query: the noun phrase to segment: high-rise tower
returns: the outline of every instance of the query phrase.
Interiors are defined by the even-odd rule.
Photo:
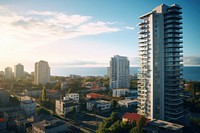
[[[16,64],[18,65],[15,65],[14,70],[14,76],[15,78],[19,79],[24,76],[24,66],[20,64]]]
[[[130,81],[129,76],[130,78],[129,71],[130,71],[129,68],[129,62],[127,58],[127,57],[117,55],[113,57],[112,56],[110,63],[109,75],[110,77],[110,87],[111,89],[118,88],[129,88],[130,86]]]
[[[50,68],[48,64],[48,62],[44,61],[38,61],[40,62],[36,62],[35,65],[35,70],[34,83],[38,85],[39,84],[45,85],[46,83],[50,82]]]
[[[182,35],[181,37],[182,31],[181,20],[182,18],[181,13],[182,15],[181,6],[174,4],[170,6],[163,4],[154,9],[150,12],[140,17],[142,21],[139,25],[140,29],[139,43],[140,63],[141,66],[139,79],[138,84],[138,113],[152,119],[160,119],[168,121],[176,122],[180,121],[183,117],[183,102],[180,96],[183,88],[181,82],[182,69],[183,65],[181,64],[183,55],[182,54]]]
[[[13,78],[13,74],[12,69],[11,67],[6,67],[5,70],[5,79],[12,79]]]

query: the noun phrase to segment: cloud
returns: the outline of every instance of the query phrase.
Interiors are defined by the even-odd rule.
[[[187,56],[183,58],[184,64],[186,66],[200,66],[200,56]]]
[[[128,30],[134,30],[135,28],[134,27],[126,26],[125,28]]]
[[[94,61],[80,60],[72,60],[74,61],[62,62],[52,62],[51,65],[53,67],[69,67],[84,66],[94,66],[99,65],[97,66],[102,65],[107,65],[107,63],[101,63]]]
[[[130,62],[130,66],[138,66],[139,64],[139,62],[140,58],[138,57],[131,57],[129,58]]]
[[[0,35],[1,33],[0,40],[0,44],[5,44],[0,46],[1,50],[5,52],[0,55],[5,55],[13,54],[25,51],[28,49],[39,46],[51,43],[57,41],[61,39],[67,39],[74,38],[82,36],[91,35],[96,35],[106,33],[116,32],[120,30],[119,28],[113,27],[114,23],[110,22],[96,21],[92,21],[92,16],[86,16],[77,14],[73,15],[68,15],[64,13],[60,12],[42,11],[36,11],[32,10],[25,12],[15,12],[9,8],[4,6],[0,6]]]

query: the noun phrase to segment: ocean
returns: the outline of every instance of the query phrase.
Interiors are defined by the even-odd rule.
[[[51,68],[51,73],[52,75],[63,76],[69,76],[71,74],[85,76],[103,76],[107,74],[107,68],[105,67],[55,67]],[[200,81],[200,67],[192,66],[194,67],[185,66],[187,67],[183,67],[183,78],[187,80],[196,81]],[[137,74],[138,72],[138,68],[140,67],[131,67],[130,70],[130,74]]]

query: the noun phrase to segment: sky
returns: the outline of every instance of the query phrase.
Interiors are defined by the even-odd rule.
[[[200,1],[198,0],[58,0],[60,1],[52,0],[0,0],[0,70],[4,70],[8,66],[14,68],[14,65],[20,63],[24,65],[26,71],[30,72],[34,70],[34,63],[40,60],[44,60],[49,62],[50,67],[54,67],[58,68],[63,67],[94,67],[109,66],[110,58],[116,55],[128,56],[131,66],[136,66],[138,59],[138,35],[139,29],[137,25],[140,21],[139,16],[151,11],[157,6],[163,3],[168,5],[179,4],[183,9],[183,43],[184,65],[200,65],[200,25],[200,7],[199,9]]]

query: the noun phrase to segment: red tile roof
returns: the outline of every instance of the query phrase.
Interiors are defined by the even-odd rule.
[[[54,93],[58,92],[58,90],[49,90],[50,93]]]
[[[102,96],[102,95],[95,93],[89,93],[88,95],[87,93],[87,98],[92,99],[92,98],[95,99],[103,97]]]
[[[142,115],[140,115],[136,113],[130,113],[129,112],[125,113],[122,117],[122,118],[127,119],[129,119],[127,120],[131,122],[131,123],[135,120],[137,122],[138,122],[141,116]],[[150,119],[146,118],[146,121],[147,123],[150,122]]]
[[[5,118],[0,118],[0,122],[6,122],[8,120]]]

